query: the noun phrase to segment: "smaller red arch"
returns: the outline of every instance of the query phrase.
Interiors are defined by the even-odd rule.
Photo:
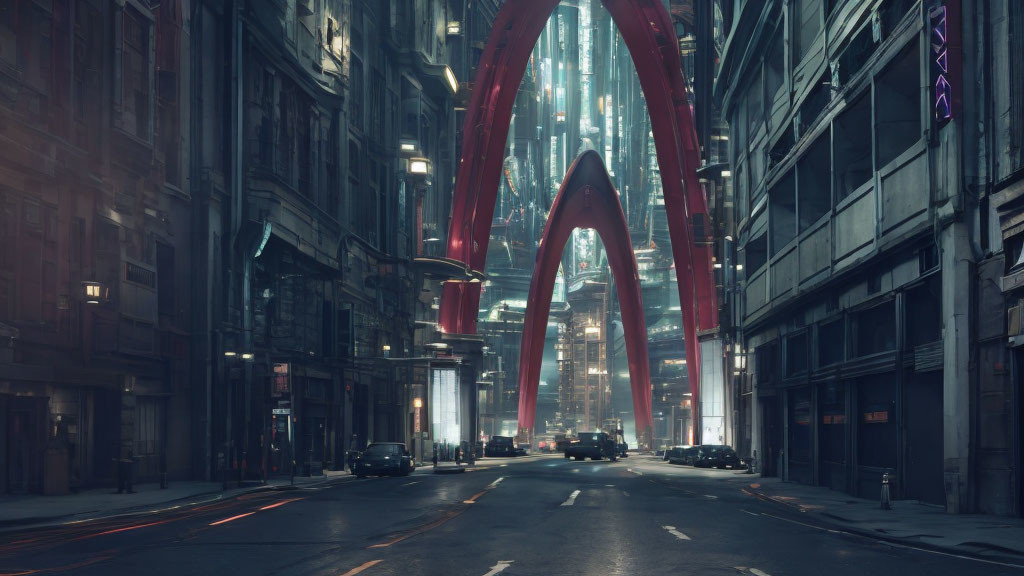
[[[554,284],[563,249],[574,228],[593,228],[601,237],[616,284],[621,311],[634,408],[637,441],[640,446],[649,447],[653,422],[651,411],[651,391],[646,330],[638,270],[624,214],[617,194],[600,157],[595,151],[589,150],[580,155],[569,168],[550,211],[537,253],[526,312],[519,365],[519,407],[518,418],[520,435],[530,436],[534,425],[540,370],[547,324]]]

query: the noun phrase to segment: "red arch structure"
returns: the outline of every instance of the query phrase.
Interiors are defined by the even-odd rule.
[[[698,422],[700,370],[700,349],[697,343],[697,331],[715,328],[718,323],[711,263],[711,242],[706,200],[696,174],[699,158],[699,147],[681,70],[677,40],[670,17],[660,0],[603,0],[630,51],[647,102],[660,170],[678,284],[694,418]],[[465,118],[461,161],[456,180],[446,255],[477,271],[483,271],[513,104],[531,51],[558,0],[507,0],[497,16],[477,70],[472,97]],[[476,333],[481,284],[474,282],[448,281],[444,286],[439,316],[440,329],[449,333]]]
[[[572,163],[551,208],[537,253],[525,318],[519,366],[519,435],[529,435],[533,427],[544,342],[553,288],[563,249],[574,228],[594,228],[603,241],[617,289],[622,315],[638,443],[643,446],[648,445],[652,429],[651,398],[647,337],[638,271],[625,217],[618,197],[599,155],[592,150],[585,152]]]

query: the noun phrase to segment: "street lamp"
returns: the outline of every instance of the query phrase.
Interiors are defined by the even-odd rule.
[[[458,93],[458,82],[453,71],[449,66],[444,66],[443,72],[446,80],[453,95]]]
[[[407,170],[410,174],[425,175],[430,173],[430,161],[426,158],[409,158]]]
[[[86,303],[91,304],[99,304],[102,298],[102,293],[103,291],[102,286],[99,282],[93,281],[83,281],[82,283]]]

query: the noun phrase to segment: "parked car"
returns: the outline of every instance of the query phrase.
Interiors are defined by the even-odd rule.
[[[515,456],[516,449],[513,438],[509,436],[492,436],[486,445],[484,455],[487,457],[508,457]]]
[[[661,457],[663,461],[670,461],[670,456],[673,450],[678,448],[682,448],[685,446],[672,446],[670,447],[666,447]]]
[[[668,462],[671,464],[676,464],[680,465],[687,464],[692,464],[692,458],[694,451],[692,446],[685,445],[683,446],[677,446],[670,449],[669,452]]]
[[[563,438],[556,438],[555,443],[555,451],[564,453],[571,443],[571,438],[561,437]]]
[[[527,444],[522,444],[517,446],[513,454],[515,456],[524,456],[528,455],[530,446]]]
[[[739,468],[742,462],[738,455],[731,447],[724,445],[702,445],[694,458],[693,464],[695,467],[716,468]]]
[[[615,460],[615,449],[614,444],[606,432],[584,432],[579,434],[577,439],[572,440],[565,452],[565,459],[574,458],[577,460],[582,460],[588,457],[594,460],[600,460],[605,457]]]
[[[408,475],[413,472],[415,464],[404,443],[373,443],[364,451],[357,456],[354,465],[354,473],[360,478],[370,475]]]

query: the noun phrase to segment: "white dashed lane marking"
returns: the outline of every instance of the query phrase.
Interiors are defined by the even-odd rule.
[[[561,504],[561,506],[572,506],[577,498],[581,492],[581,490],[574,490],[570,495],[566,501]]]
[[[661,527],[677,538],[681,540],[690,540],[690,537],[680,532],[673,526],[666,526]]]
[[[498,561],[496,565],[491,568],[484,576],[494,576],[505,570],[507,568],[514,562],[510,560],[508,561]]]

